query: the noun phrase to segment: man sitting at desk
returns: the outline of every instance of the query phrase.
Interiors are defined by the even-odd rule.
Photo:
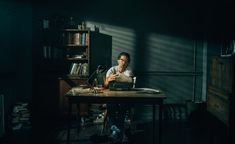
[[[114,141],[114,143],[117,143],[122,141],[123,134],[124,124],[126,113],[128,109],[128,106],[124,104],[107,104],[107,111],[109,119],[109,121],[108,125],[110,126],[111,132],[111,137]],[[110,82],[116,81],[123,82],[132,82],[133,73],[132,71],[128,66],[128,65],[130,62],[130,56],[129,54],[125,52],[121,52],[118,56],[117,61],[118,65],[112,67],[107,71],[106,75],[106,79],[104,85],[107,89],[109,86]]]

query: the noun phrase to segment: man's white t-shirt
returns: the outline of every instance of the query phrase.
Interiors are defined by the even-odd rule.
[[[118,72],[118,66],[114,66],[112,67],[107,71],[106,76],[107,77],[108,77],[112,74],[116,74],[118,75],[116,81],[123,82],[132,82],[133,73],[131,69],[128,67],[121,73]]]

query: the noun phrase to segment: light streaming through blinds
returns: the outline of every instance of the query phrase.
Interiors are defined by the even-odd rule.
[[[159,88],[167,92],[167,102],[179,103],[184,102],[187,100],[193,100],[200,101],[202,96],[202,77],[201,72],[197,72],[197,67],[202,67],[202,62],[201,60],[202,56],[196,54],[202,54],[202,49],[195,47],[195,41],[191,39],[184,38],[155,33],[140,32],[133,29],[117,26],[101,23],[91,21],[87,21],[87,26],[93,28],[95,26],[99,27],[99,31],[104,34],[112,36],[112,65],[115,65],[117,62],[117,56],[119,53],[124,51],[130,53],[131,57],[131,62],[130,66],[134,69],[137,75],[137,86],[142,87]],[[196,62],[198,64],[196,67]]]

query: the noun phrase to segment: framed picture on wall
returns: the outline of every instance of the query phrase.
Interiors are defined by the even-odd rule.
[[[235,40],[227,39],[225,40],[223,40],[221,44],[221,56],[230,56],[234,54],[235,54]]]

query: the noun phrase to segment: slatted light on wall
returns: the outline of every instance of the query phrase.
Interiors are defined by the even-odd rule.
[[[204,49],[201,42],[197,41],[191,37],[186,37],[154,32],[144,31],[119,26],[106,24],[92,21],[87,22],[88,27],[99,27],[99,32],[112,36],[112,65],[115,65],[117,62],[117,56],[120,52],[124,51],[130,53],[131,57],[131,61],[130,65],[133,69],[137,78],[137,87],[144,87],[159,88],[167,92],[168,96],[167,101],[171,103],[181,103],[187,100],[202,101],[202,94],[203,88],[202,84],[207,81],[205,77],[203,80],[203,71],[206,71],[203,67],[203,59],[206,59],[203,53]]]
[[[133,29],[117,26],[91,21],[87,21],[86,23],[88,28],[89,27],[92,28],[97,27],[99,28],[99,32],[112,36],[112,65],[116,65],[117,63],[117,57],[120,52],[126,52],[130,54],[131,60],[130,66],[133,67],[134,67],[135,63],[135,58],[136,52],[135,54],[136,46],[136,35],[134,30]]]

